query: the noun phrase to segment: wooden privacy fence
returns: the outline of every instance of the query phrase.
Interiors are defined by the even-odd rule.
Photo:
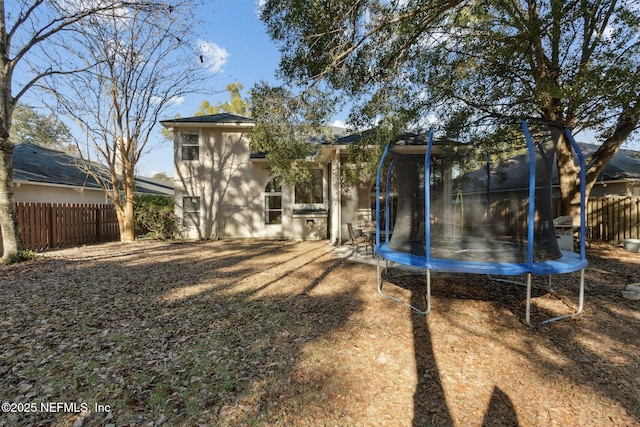
[[[623,239],[632,238],[640,238],[640,197],[622,196],[608,196],[600,198],[589,198],[587,208],[587,223],[592,229],[593,238],[613,243],[620,243]]]
[[[620,244],[624,239],[633,238],[640,238],[640,197],[634,196],[608,196],[589,198],[587,202],[587,219],[586,223],[591,239],[599,240],[614,244]],[[505,232],[511,235],[526,238],[526,228],[528,200],[509,199],[492,201],[489,221],[490,227],[499,232]],[[474,223],[473,215],[483,215],[487,206],[484,202],[474,201],[465,206],[465,223]],[[559,201],[554,200],[553,212],[559,217]]]
[[[19,225],[24,248],[36,251],[40,251],[53,248],[119,240],[119,230],[115,208],[111,205],[105,204],[63,204],[41,203],[16,203]],[[0,235],[0,244],[2,243]]]

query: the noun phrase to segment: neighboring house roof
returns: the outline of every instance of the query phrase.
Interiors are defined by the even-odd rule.
[[[170,196],[174,196],[174,190],[173,179],[165,179],[151,178],[136,176],[135,181],[136,188],[135,186],[136,193],[161,195]]]
[[[598,179],[606,181],[626,179],[635,180],[640,180],[640,152],[632,150],[620,149],[613,157],[611,161],[606,165],[604,170]],[[599,147],[595,144],[579,143],[580,146],[585,156],[587,157],[593,153]]]
[[[14,181],[50,184],[93,189],[101,189],[93,177],[85,172],[79,165],[79,159],[73,155],[45,147],[26,143],[19,143],[14,148],[12,159]],[[136,177],[136,192],[150,194],[173,195],[173,181],[140,177]]]
[[[607,182],[623,180],[640,180],[640,153],[632,150],[620,149],[608,163],[598,178],[598,182]],[[495,164],[491,165],[493,172],[499,171],[505,179],[491,181],[491,189],[495,191],[503,190],[513,190],[527,188],[529,179],[528,159],[528,155],[524,154],[513,157],[507,166]],[[595,144],[583,143],[577,143],[586,159],[597,150],[599,146]],[[486,172],[483,170],[471,173],[467,176],[475,177],[482,182],[486,177]],[[552,170],[552,185],[555,186],[559,185],[558,171],[555,166]]]
[[[78,166],[79,159],[69,154],[41,146],[24,143],[20,143],[15,146],[12,157],[13,171],[13,179],[16,181],[21,181],[63,185],[96,189],[100,188],[95,180]]]

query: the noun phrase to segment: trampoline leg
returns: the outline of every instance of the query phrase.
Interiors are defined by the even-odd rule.
[[[583,310],[584,306],[584,268],[580,272],[580,279],[578,301],[578,308],[575,313],[569,314],[548,319],[540,323],[545,324],[550,323],[564,319],[578,316]]]
[[[430,272],[431,271],[427,270],[427,294],[426,298],[427,304],[427,310],[423,311],[412,305],[394,297],[387,295],[382,292],[382,278],[380,268],[380,257],[377,260],[377,285],[378,293],[383,297],[391,300],[395,302],[401,303],[407,306],[417,313],[423,315],[429,314],[430,310]]]
[[[431,278],[430,269],[427,269],[426,274],[426,293],[425,297],[426,309],[425,315],[429,314],[431,310]]]
[[[531,296],[531,292],[532,274],[528,272],[527,276],[526,293],[526,307],[525,322],[528,326],[532,327],[533,326],[530,321],[530,316]]]

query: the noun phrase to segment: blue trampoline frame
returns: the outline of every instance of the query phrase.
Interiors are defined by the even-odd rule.
[[[431,206],[429,181],[431,172],[431,155],[433,140],[433,129],[429,133],[424,162],[426,182],[424,186],[425,198],[425,256],[419,256],[394,250],[389,247],[390,217],[390,185],[393,166],[392,160],[386,178],[386,203],[384,227],[385,239],[381,242],[381,215],[380,202],[383,167],[392,144],[387,144],[377,169],[376,184],[376,238],[374,250],[377,260],[377,282],[379,294],[386,298],[405,304],[418,313],[425,315],[431,312],[431,270],[443,272],[452,272],[512,276],[527,274],[526,291],[526,310],[525,321],[527,325],[532,326],[530,316],[532,275],[553,275],[580,271],[580,278],[577,310],[573,313],[544,320],[543,324],[577,316],[584,310],[584,270],[587,266],[585,241],[586,231],[586,220],[585,185],[586,175],[585,158],[569,129],[565,129],[565,134],[569,140],[578,159],[580,186],[580,207],[579,252],[561,251],[561,258],[557,259],[535,262],[533,257],[534,243],[535,187],[535,147],[526,122],[522,120],[521,125],[527,145],[530,162],[529,181],[529,199],[527,235],[526,262],[493,262],[463,261],[431,257],[431,223],[430,218]],[[382,292],[382,280],[380,262],[383,258],[386,262],[386,267],[389,268],[389,261],[426,271],[426,310],[421,310],[414,306]]]

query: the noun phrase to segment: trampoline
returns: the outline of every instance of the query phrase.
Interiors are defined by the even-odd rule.
[[[378,167],[376,179],[376,235],[374,253],[377,258],[377,284],[380,295],[408,306],[416,312],[426,315],[431,312],[431,272],[485,274],[493,276],[526,276],[526,324],[531,326],[531,299],[532,275],[555,275],[579,271],[578,304],[575,312],[545,320],[543,324],[579,315],[583,311],[584,293],[584,270],[587,265],[585,245],[585,159],[570,131],[565,129],[564,134],[571,144],[580,179],[580,203],[578,251],[574,253],[573,248],[559,248],[553,221],[552,192],[552,177],[557,173],[555,143],[548,125],[530,127],[523,120],[511,144],[502,144],[504,149],[496,151],[493,143],[491,152],[472,144],[454,144],[434,143],[433,130],[426,136],[407,135],[387,144]],[[384,259],[387,268],[397,265],[411,267],[425,274],[426,288],[424,310],[382,292],[381,263]]]

